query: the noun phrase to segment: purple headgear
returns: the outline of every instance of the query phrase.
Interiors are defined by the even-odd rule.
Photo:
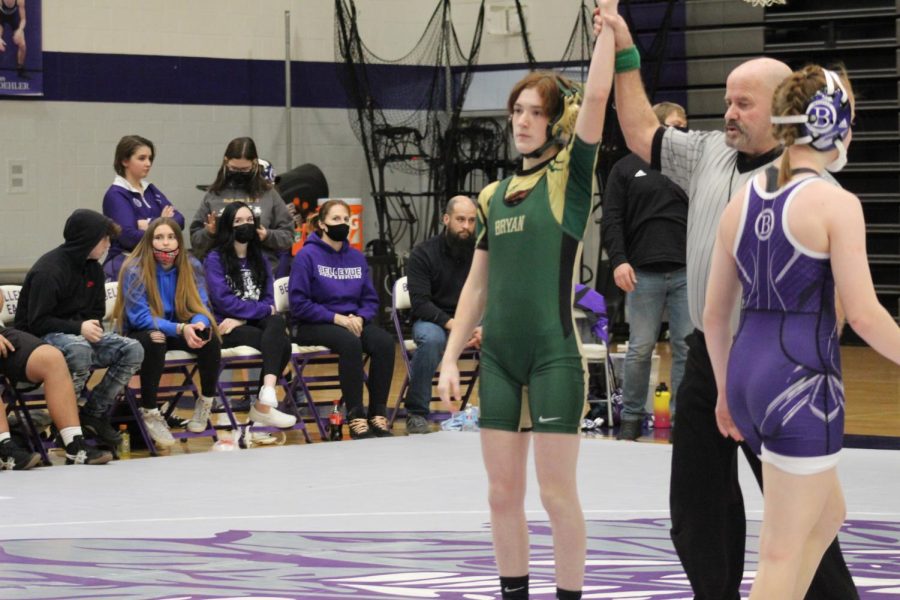
[[[844,142],[851,128],[852,110],[849,95],[839,77],[835,72],[823,68],[826,82],[826,87],[816,93],[807,105],[803,115],[771,116],[772,124],[802,124],[801,131],[805,134],[795,140],[794,144],[809,144],[818,151],[825,152],[837,148],[839,152],[838,158],[826,167],[829,171],[836,172],[841,170],[848,160]]]

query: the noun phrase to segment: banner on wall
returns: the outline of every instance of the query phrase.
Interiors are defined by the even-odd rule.
[[[30,96],[43,95],[42,32],[41,21],[41,0],[0,0],[0,95],[13,96]]]

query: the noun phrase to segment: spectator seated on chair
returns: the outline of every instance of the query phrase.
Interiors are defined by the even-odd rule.
[[[127,335],[138,340],[145,350],[141,370],[141,416],[148,432],[156,445],[165,448],[175,443],[168,425],[159,410],[157,400],[160,378],[164,369],[167,349],[185,351],[196,356],[201,383],[201,394],[196,402],[193,416],[186,426],[189,431],[196,433],[206,431],[213,400],[217,393],[216,387],[220,361],[221,340],[212,315],[207,307],[208,301],[203,279],[199,262],[184,251],[183,234],[177,222],[170,217],[160,217],[151,222],[142,240],[123,264],[113,317]]]
[[[295,257],[291,271],[289,287],[290,310],[296,330],[295,340],[299,345],[324,345],[338,355],[340,382],[351,438],[355,439],[391,436],[386,417],[386,405],[394,369],[395,351],[393,337],[374,322],[379,307],[378,296],[369,275],[367,262],[363,254],[348,244],[350,207],[342,200],[330,200],[321,206],[318,213],[310,219],[310,234],[305,244]],[[368,379],[369,399],[368,411],[363,408],[363,352],[371,356]]]
[[[249,418],[254,423],[283,428],[293,427],[297,418],[279,411],[275,388],[279,377],[285,370],[291,355],[291,343],[284,318],[276,312],[274,302],[273,279],[271,268],[262,251],[257,223],[251,209],[242,202],[235,202],[226,206],[219,219],[215,242],[204,263],[207,288],[222,339],[223,348],[249,346],[261,352],[263,361],[262,382],[255,404],[250,408]]]
[[[294,234],[293,222],[284,202],[270,180],[271,167],[264,160],[264,165],[260,163],[255,143],[249,136],[233,139],[228,145],[215,180],[210,186],[190,224],[191,250],[201,261],[210,250],[215,240],[218,219],[226,205],[239,201],[248,205],[256,218],[261,246],[274,272],[279,277],[288,273],[278,273],[279,253],[291,250]]]
[[[144,354],[139,342],[112,332],[105,332],[101,323],[106,310],[104,274],[99,260],[110,246],[110,239],[118,234],[120,227],[112,220],[93,210],[78,209],[67,219],[64,229],[64,243],[41,257],[28,272],[21,290],[15,314],[15,325],[20,330],[39,337],[61,351],[71,372],[76,397],[81,395],[94,368],[106,368],[105,374],[89,395],[80,415],[81,425],[100,442],[115,450],[120,440],[119,434],[110,424],[109,415],[115,401],[133,375],[139,370]]]
[[[117,281],[121,266],[126,256],[139,242],[151,221],[160,216],[171,217],[183,228],[184,217],[155,185],[147,181],[155,156],[155,147],[151,141],[138,135],[127,135],[120,139],[115,149],[114,168],[117,175],[103,197],[103,214],[117,223],[123,231],[112,242],[103,266],[108,281]]]
[[[409,389],[405,402],[408,415],[406,429],[409,434],[430,433],[428,418],[432,396],[432,380],[443,355],[448,335],[454,323],[453,316],[473,258],[475,237],[476,205],[468,196],[454,196],[447,204],[443,217],[444,231],[414,247],[407,262],[407,275],[413,321],[412,332],[416,347],[410,365]],[[479,347],[482,328],[478,327],[466,346]]]
[[[112,452],[86,445],[78,416],[78,410],[72,382],[62,353],[56,348],[27,333],[11,328],[0,326],[0,374],[12,385],[19,383],[43,384],[47,408],[64,442],[67,464],[104,464],[112,460]],[[40,454],[19,447],[11,437],[5,410],[0,410],[0,469],[25,470],[38,465],[41,459]]]

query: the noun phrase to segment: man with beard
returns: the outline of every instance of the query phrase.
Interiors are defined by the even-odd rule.
[[[444,231],[416,246],[411,253],[406,267],[413,319],[413,337],[417,347],[412,359],[409,388],[405,402],[408,413],[406,426],[408,434],[424,434],[430,432],[428,418],[432,392],[432,379],[443,355],[449,332],[453,328],[455,310],[473,258],[475,238],[476,206],[472,198],[460,194],[449,200],[442,218]],[[479,347],[481,342],[481,328],[478,327],[466,346]]]
[[[737,600],[743,575],[746,526],[744,504],[738,478],[737,449],[741,449],[761,486],[761,460],[746,446],[720,434],[716,420],[717,388],[702,328],[708,278],[719,219],[728,201],[750,178],[779,159],[783,149],[773,135],[771,108],[775,89],[792,72],[786,64],[770,58],[756,58],[736,66],[726,77],[724,131],[681,131],[675,128],[661,128],[646,96],[641,79],[640,58],[624,19],[619,15],[604,17],[604,25],[614,28],[616,53],[615,92],[618,118],[629,149],[684,189],[689,198],[686,245],[688,304],[694,331],[687,337],[688,351],[683,378],[678,391],[670,486],[671,537],[697,600]],[[859,597],[836,538],[824,555],[805,598],[812,600],[852,600]],[[733,324],[737,323],[739,305],[733,307]]]

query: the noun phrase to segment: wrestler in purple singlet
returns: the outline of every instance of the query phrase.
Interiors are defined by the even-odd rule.
[[[810,251],[799,244],[790,232],[787,217],[793,198],[808,183],[819,178],[809,177],[770,193],[763,190],[759,179],[754,179],[745,197],[742,217],[733,249],[743,290],[741,320],[728,363],[727,380],[728,406],[733,420],[755,453],[761,455],[762,448],[780,455],[794,457],[814,457],[834,454],[841,449],[844,423],[844,398],[836,324],[834,282],[828,254]]]

